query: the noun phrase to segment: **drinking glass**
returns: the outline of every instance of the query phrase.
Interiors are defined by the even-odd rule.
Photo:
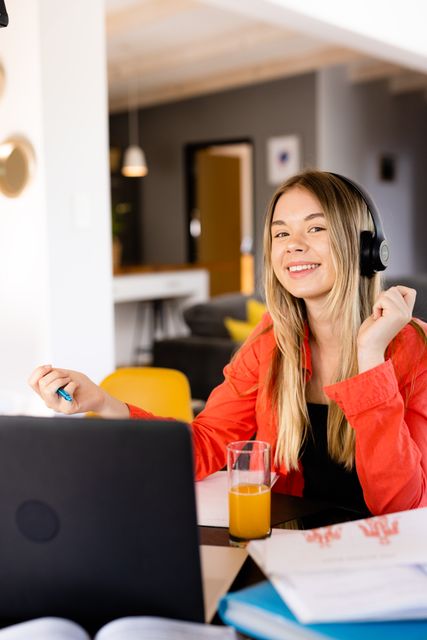
[[[235,441],[227,445],[227,461],[229,508],[229,532],[231,541],[237,543],[244,543],[251,539],[257,539],[267,537],[271,532],[270,522],[271,518],[271,458],[270,445],[264,441]]]

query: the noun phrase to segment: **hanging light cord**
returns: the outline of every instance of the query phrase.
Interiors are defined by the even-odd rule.
[[[129,114],[129,144],[132,145],[139,146],[139,139],[138,120],[138,116],[136,108],[133,108]]]

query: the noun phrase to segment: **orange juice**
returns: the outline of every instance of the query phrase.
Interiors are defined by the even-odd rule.
[[[253,539],[266,537],[270,531],[270,519],[271,497],[270,487],[264,484],[239,484],[232,487],[229,492],[229,527],[230,535],[234,538],[245,540],[246,539]]]

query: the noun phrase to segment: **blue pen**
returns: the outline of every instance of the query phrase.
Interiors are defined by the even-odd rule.
[[[73,400],[72,396],[61,387],[56,391],[56,393],[67,401],[72,402]]]

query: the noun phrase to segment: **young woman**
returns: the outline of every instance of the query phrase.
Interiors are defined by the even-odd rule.
[[[416,292],[402,285],[382,291],[378,273],[369,277],[360,274],[360,239],[362,230],[372,230],[372,219],[361,193],[340,177],[325,172],[309,171],[288,180],[274,195],[267,212],[264,235],[266,315],[226,368],[224,382],[212,392],[204,410],[192,423],[197,480],[225,466],[227,442],[255,437],[272,443],[275,470],[279,475],[276,490],[325,500],[359,510],[378,514],[427,506],[427,324],[411,319]],[[93,411],[104,417],[148,418],[151,414],[112,398],[81,373],[45,366],[35,369],[29,383],[51,409],[66,413]],[[74,402],[61,399],[55,391],[64,385]]]

